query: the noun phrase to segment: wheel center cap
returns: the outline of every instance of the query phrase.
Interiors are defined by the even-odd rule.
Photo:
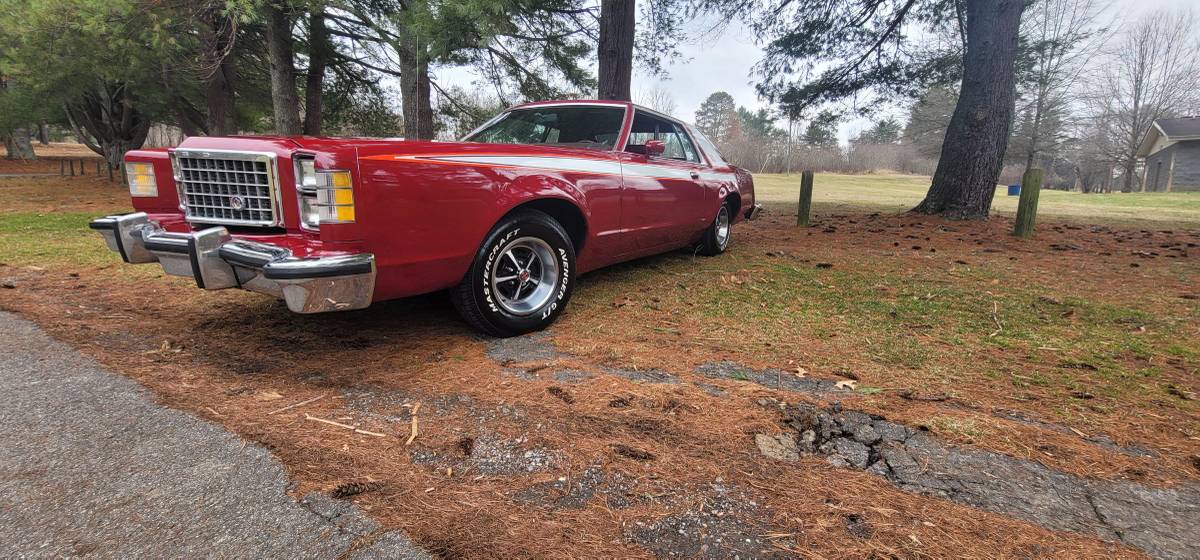
[[[530,277],[530,271],[524,270],[519,273],[518,278],[521,283],[527,282]]]

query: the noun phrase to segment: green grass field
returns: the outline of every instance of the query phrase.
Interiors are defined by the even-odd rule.
[[[1097,194],[1044,190],[1040,195],[1039,216],[1071,221],[1111,225],[1135,226],[1139,223],[1200,227],[1200,193],[1117,193]],[[912,208],[922,200],[930,184],[929,177],[908,175],[861,175],[817,174],[814,181],[814,206],[817,211],[862,211],[901,212]],[[789,205],[794,209],[799,193],[800,175],[758,174],[754,179],[760,202],[774,206]],[[1005,188],[997,188],[992,211],[1006,215],[1015,214],[1018,197],[1007,196]]]

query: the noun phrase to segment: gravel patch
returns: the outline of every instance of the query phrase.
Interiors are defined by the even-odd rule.
[[[603,470],[595,465],[587,469],[578,477],[573,479],[563,476],[551,481],[536,484],[516,494],[518,500],[550,505],[554,507],[568,509],[577,509],[581,508],[596,495],[597,491],[605,481],[605,476]]]
[[[485,434],[470,440],[470,445],[463,448],[465,458],[452,458],[429,449],[413,449],[409,454],[414,464],[432,465],[440,468],[451,467],[459,471],[469,468],[474,472],[486,475],[513,475],[547,471],[560,461],[561,453],[539,446],[529,447],[527,438],[503,439],[490,434]]]
[[[510,364],[540,361],[550,361],[563,356],[556,347],[547,332],[539,332],[510,338],[495,338],[488,341],[486,347],[486,353],[487,357],[501,364]]]
[[[707,495],[703,506],[650,521],[634,521],[625,532],[628,539],[646,548],[660,558],[693,558],[716,559],[741,558],[780,558],[785,556],[761,535],[770,532],[758,521],[763,517],[761,509],[756,502],[718,482],[704,491]]]

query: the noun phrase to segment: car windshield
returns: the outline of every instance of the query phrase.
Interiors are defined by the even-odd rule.
[[[504,113],[499,119],[464,139],[470,142],[512,144],[538,144],[603,149],[613,149],[619,135],[625,114],[625,108],[620,106],[546,106],[517,109]]]

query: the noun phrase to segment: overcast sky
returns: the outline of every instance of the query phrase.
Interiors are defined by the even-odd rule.
[[[636,71],[632,82],[635,101],[639,92],[658,86],[669,92],[678,105],[673,116],[691,122],[702,101],[713,92],[724,91],[730,93],[738,104],[752,109],[767,106],[756,95],[754,87],[756,78],[752,73],[752,67],[763,57],[763,51],[753,35],[743,25],[730,25],[719,35],[706,34],[712,22],[701,21],[689,25],[689,41],[679,46],[683,57],[667,66],[666,77],[647,76],[644,72]],[[1109,10],[1118,24],[1135,19],[1141,14],[1158,9],[1176,9],[1192,6],[1200,7],[1200,0],[1113,0]],[[466,71],[438,71],[438,80],[468,86],[473,79]],[[839,135],[843,142],[869,125],[869,121],[860,119],[841,124]],[[901,118],[904,112],[897,107],[883,112]]]

